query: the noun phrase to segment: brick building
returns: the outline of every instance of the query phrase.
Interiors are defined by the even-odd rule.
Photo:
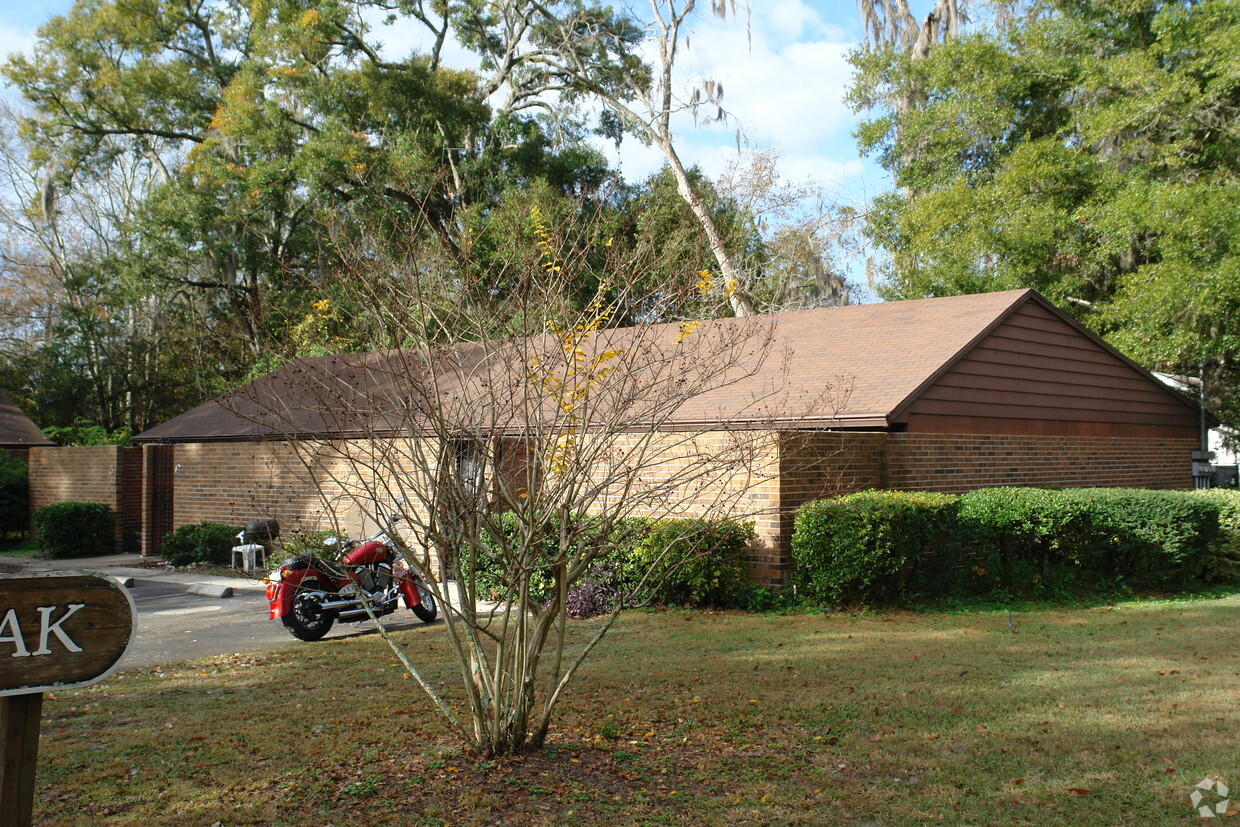
[[[781,583],[789,565],[788,547],[795,507],[823,495],[874,487],[959,492],[979,487],[1040,485],[1180,488],[1192,485],[1190,456],[1197,443],[1198,409],[1031,290],[833,308],[704,323],[686,346],[684,327],[673,324],[600,332],[595,347],[633,351],[635,341],[660,339],[664,350],[734,341],[711,352],[716,361],[726,351],[735,375],[688,397],[659,427],[671,438],[690,430],[722,447],[741,432],[760,450],[750,450],[747,488],[733,500],[734,513],[756,521],[759,539],[751,555],[751,569],[760,582]],[[357,470],[323,463],[313,486],[303,456],[317,445],[350,443],[368,452],[409,434],[410,420],[398,411],[414,409],[396,377],[413,375],[406,352],[305,359],[134,437],[146,453],[145,547],[163,526],[207,520],[236,523],[259,516],[275,517],[288,525],[313,528],[333,508],[331,491]],[[435,358],[451,362],[457,387],[442,391],[444,399],[467,399],[466,386],[508,381],[506,393],[521,395],[520,379],[486,368],[503,343],[477,343],[446,350]],[[487,410],[482,428],[502,439],[521,432],[503,412]],[[675,511],[686,516],[717,514],[697,495]]]

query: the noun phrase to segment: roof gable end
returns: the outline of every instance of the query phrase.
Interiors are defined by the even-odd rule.
[[[893,422],[902,422],[911,430],[939,429],[947,418],[977,432],[1017,432],[1028,428],[1028,422],[1040,422],[1042,431],[1104,435],[1119,428],[1141,429],[1150,434],[1185,434],[1195,426],[1196,407],[1161,384],[1149,373],[1032,290],[1027,293],[893,412]]]

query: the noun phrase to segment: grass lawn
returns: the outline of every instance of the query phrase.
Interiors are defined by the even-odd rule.
[[[1188,796],[1203,777],[1221,779],[1239,791],[1240,601],[1237,597],[1005,614],[776,615],[643,613],[626,616],[592,659],[562,709],[549,746],[542,754],[485,762],[463,754],[380,640],[372,636],[295,647],[260,656],[232,656],[116,675],[96,687],[47,698],[36,795],[36,824],[335,824],[1019,824],[1112,825],[1198,822]],[[404,633],[401,640],[415,659],[445,681],[452,675],[441,623]]]

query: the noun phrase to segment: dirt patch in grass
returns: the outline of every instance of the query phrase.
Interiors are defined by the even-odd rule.
[[[122,674],[94,687],[47,700],[36,813],[40,824],[624,824],[1074,824],[1163,823],[1197,820],[1188,796],[1206,776],[1240,787],[1235,710],[1240,682],[1239,596],[1225,599],[1027,613],[776,616],[658,613],[627,616],[588,664],[541,754],[484,761],[464,753],[380,640],[365,637],[307,645],[262,656],[234,656]],[[402,645],[433,677],[450,686],[454,674],[441,627],[402,632]]]

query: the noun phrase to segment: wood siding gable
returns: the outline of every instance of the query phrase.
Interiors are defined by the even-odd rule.
[[[1039,433],[1051,435],[1189,437],[1196,433],[1198,418],[1196,407],[1157,381],[1154,377],[1032,292],[892,413],[892,422],[905,425],[909,431],[952,433]]]

